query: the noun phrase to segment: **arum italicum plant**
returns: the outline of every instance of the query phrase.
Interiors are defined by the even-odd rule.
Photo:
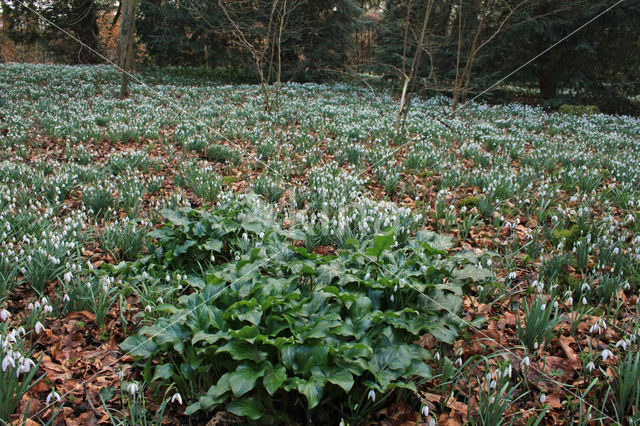
[[[194,291],[181,297],[176,307],[157,306],[154,311],[159,317],[123,343],[121,347],[148,367],[145,380],[175,385],[190,403],[187,413],[207,412],[222,406],[233,413],[256,420],[284,422],[283,413],[296,406],[295,418],[320,421],[328,410],[360,419],[398,388],[416,389],[413,377],[430,378],[430,370],[424,362],[431,355],[413,343],[422,330],[427,330],[440,340],[453,342],[457,321],[448,311],[456,312],[460,306],[461,282],[452,271],[474,255],[468,253],[460,258],[449,258],[441,247],[451,248],[450,239],[431,233],[421,233],[398,247],[393,228],[371,239],[356,240],[336,257],[323,257],[291,244],[283,235],[303,237],[300,233],[275,229],[255,207],[255,197],[232,199],[213,213],[188,209],[177,212],[165,212],[168,221],[162,229],[153,232],[158,244],[154,257],[141,259],[129,270],[137,275],[142,270],[150,275],[168,273],[158,267],[158,261],[172,269],[168,272],[199,271],[200,280],[186,280],[194,286]],[[201,234],[200,229],[215,229],[215,234]],[[463,273],[476,272],[473,265]]]

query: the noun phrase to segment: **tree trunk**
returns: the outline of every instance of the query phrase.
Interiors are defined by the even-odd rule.
[[[556,88],[554,83],[551,77],[545,74],[540,74],[538,77],[538,83],[542,100],[548,100],[554,98],[556,93]]]
[[[138,0],[123,0],[121,11],[120,34],[118,64],[122,73],[122,77],[120,93],[120,98],[125,98],[129,96],[129,75],[133,54],[133,41],[135,25],[135,16],[138,3]]]
[[[78,23],[77,28],[77,36],[83,43],[78,50],[77,62],[81,64],[94,64],[100,62],[100,57],[97,53],[100,48],[99,29],[97,19],[97,8],[94,0],[88,0],[80,4],[77,13],[83,15]]]

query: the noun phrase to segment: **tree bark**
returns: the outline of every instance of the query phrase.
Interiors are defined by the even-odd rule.
[[[119,46],[118,65],[121,69],[122,75],[120,94],[120,98],[125,98],[129,96],[129,72],[131,68],[131,64],[133,55],[133,41],[135,26],[135,16],[139,0],[123,0],[121,10],[120,35]]]

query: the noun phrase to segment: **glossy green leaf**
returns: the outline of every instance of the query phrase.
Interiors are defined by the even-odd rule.
[[[280,388],[286,379],[287,375],[286,368],[283,366],[279,366],[275,367],[269,366],[265,371],[263,382],[265,388],[270,395],[274,395],[276,391]]]
[[[264,375],[265,369],[264,367],[260,367],[248,364],[242,364],[237,368],[235,372],[231,373],[229,377],[229,383],[232,391],[235,397],[239,397],[253,389],[257,380]]]
[[[256,420],[260,419],[264,413],[264,409],[262,403],[258,399],[254,398],[239,398],[227,404],[226,409],[230,412],[236,415],[249,418],[249,419]]]

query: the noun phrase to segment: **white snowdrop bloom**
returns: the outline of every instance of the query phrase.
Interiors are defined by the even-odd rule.
[[[152,312],[153,307],[152,309],[151,305],[146,305],[144,311],[146,312],[150,312],[148,313]]]
[[[608,349],[604,349],[601,354],[603,361],[605,361],[610,358],[614,358],[614,354]]]
[[[165,277],[166,282],[170,282],[171,279],[169,275],[167,274]]]
[[[172,396],[171,401],[172,403],[177,401],[181,406],[183,403],[182,398],[180,394],[181,393],[176,393]]]
[[[434,356],[434,360],[437,361],[439,361],[440,360],[440,356],[439,352],[436,352]]]
[[[594,370],[595,369],[595,365],[593,361],[591,361],[586,365],[588,366],[586,366],[589,371],[590,372]]]
[[[4,308],[0,310],[0,318],[3,322],[6,321],[7,321],[7,319],[11,317],[11,315],[9,311]]]
[[[508,277],[511,281],[512,280],[516,279],[517,275],[515,271],[513,271],[509,273]]]
[[[70,302],[70,297],[69,295],[65,293],[63,297],[63,302],[67,303]]]
[[[521,364],[527,367],[531,366],[530,365],[530,360],[528,356],[526,356],[526,357],[522,359]]]
[[[374,402],[375,402],[376,398],[376,394],[374,390],[372,388],[368,393],[366,397]]]
[[[390,298],[390,300],[393,304],[394,300],[394,295],[391,295]]]
[[[434,418],[430,418],[428,425],[429,426],[436,426],[436,422]]]
[[[36,334],[40,334],[41,332],[45,330],[45,328],[43,324],[39,321],[35,324],[34,330]]]
[[[3,372],[6,372],[10,364],[14,369],[15,367],[15,361],[12,356],[12,354],[7,354],[3,359],[1,367]]]
[[[127,385],[126,389],[131,395],[135,395],[139,390],[139,386],[137,383],[133,382],[132,382]]]
[[[543,393],[541,393],[539,397],[539,401],[544,404],[544,403],[546,400],[546,395]]]
[[[615,346],[617,348],[621,346],[622,346],[624,350],[626,350],[629,343],[626,339],[622,339],[618,341]]]
[[[54,390],[52,390],[48,395],[46,399],[46,403],[49,404],[50,404],[51,401],[54,400],[59,403],[61,400],[61,398],[59,394]]]
[[[70,282],[73,276],[73,275],[71,271],[67,271],[63,276],[64,281],[68,283],[69,282]]]
[[[423,405],[421,410],[421,414],[425,417],[427,417],[429,414],[429,407],[427,405]]]

